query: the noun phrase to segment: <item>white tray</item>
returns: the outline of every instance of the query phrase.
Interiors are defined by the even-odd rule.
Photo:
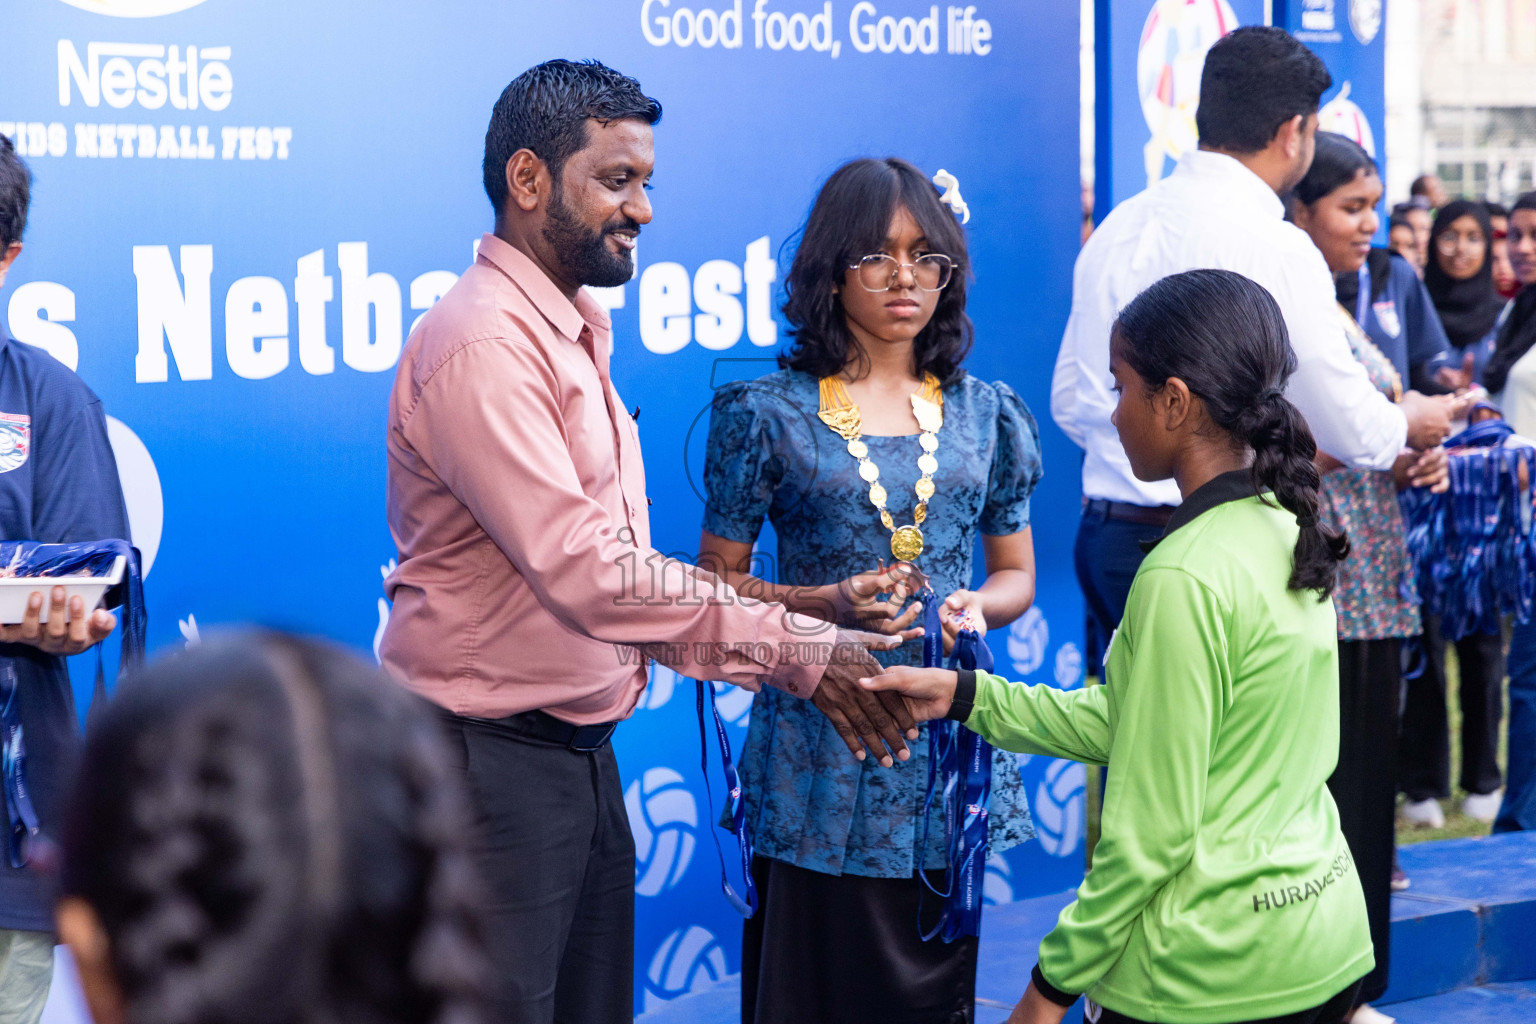
[[[122,580],[127,559],[119,554],[115,560],[111,572],[105,577],[26,577],[0,578],[0,624],[11,625],[24,623],[28,600],[31,593],[40,591],[45,596],[41,611],[41,622],[47,622],[52,591],[55,586],[63,586],[66,592],[66,605],[76,596],[81,596],[88,612],[99,607],[107,590]]]

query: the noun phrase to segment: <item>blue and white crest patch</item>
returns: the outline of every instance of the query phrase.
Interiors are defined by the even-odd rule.
[[[1372,309],[1377,322],[1385,333],[1394,338],[1398,337],[1401,332],[1401,323],[1394,300],[1388,300],[1374,302]]]
[[[30,451],[30,417],[26,415],[0,413],[0,473],[8,472],[21,466],[26,462]]]

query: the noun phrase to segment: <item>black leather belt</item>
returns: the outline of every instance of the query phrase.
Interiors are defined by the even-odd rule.
[[[1159,506],[1151,507],[1100,499],[1084,499],[1084,508],[1086,512],[1111,520],[1122,521],[1146,526],[1166,527],[1176,506]]]
[[[611,722],[577,726],[559,719],[542,711],[534,710],[498,719],[475,719],[487,724],[505,729],[516,734],[566,747],[575,752],[595,752],[608,743],[619,722]]]

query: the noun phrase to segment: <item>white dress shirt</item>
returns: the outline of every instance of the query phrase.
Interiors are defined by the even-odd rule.
[[[1093,234],[1076,261],[1072,307],[1053,376],[1051,408],[1056,424],[1084,450],[1083,495],[1146,506],[1177,505],[1181,498],[1173,481],[1145,482],[1135,479],[1110,417],[1116,405],[1109,368],[1109,334],[1119,311],[1147,287],[1168,275],[1202,267],[1239,272],[1267,288],[1280,306],[1299,365],[1285,392],[1307,419],[1320,449],[1357,468],[1389,469],[1404,446],[1408,430],[1404,414],[1374,386],[1350,349],[1337,313],[1333,279],[1319,250],[1304,232],[1284,220],[1283,202],[1263,180],[1232,157],[1207,151],[1186,153],[1171,176],[1116,207]]]

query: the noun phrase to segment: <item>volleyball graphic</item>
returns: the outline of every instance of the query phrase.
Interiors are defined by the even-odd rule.
[[[681,678],[675,671],[657,662],[651,662],[648,685],[642,693],[637,704],[637,710],[655,710],[664,706],[670,701]]]
[[[996,854],[988,858],[985,867],[983,887],[983,905],[1000,905],[1013,902],[1014,898],[1011,882],[1011,867],[1002,854]]]
[[[161,543],[164,521],[164,502],[160,478],[153,459],[144,443],[133,430],[120,420],[109,415],[105,417],[108,437],[118,472],[129,522],[132,543],[141,553],[141,576],[147,579],[154,563]]]
[[[1334,98],[1322,106],[1318,115],[1318,130],[1343,135],[1358,143],[1373,159],[1376,155],[1374,135],[1368,120],[1362,109],[1350,99],[1351,83],[1346,80]]]
[[[1048,621],[1038,607],[1032,607],[1010,625],[1007,643],[1008,655],[1019,675],[1026,676],[1038,670],[1044,662],[1049,639]]]
[[[729,684],[717,683],[716,706],[723,719],[730,725],[745,726],[748,721],[754,697],[752,692]]]
[[[1216,41],[1240,25],[1228,0],[1157,0],[1148,16],[1138,45],[1137,82],[1142,110],[1151,134],[1145,152],[1148,187],[1162,178],[1165,157],[1177,161],[1182,154],[1195,148],[1198,142],[1195,114],[1198,103],[1200,79],[1206,54]]]
[[[154,17],[178,12],[201,4],[206,0],[62,0],[66,4],[92,12],[114,17],[129,18],[139,18]]]
[[[1063,689],[1074,689],[1083,682],[1083,658],[1080,650],[1075,643],[1067,642],[1058,649],[1055,660],[1054,675],[1057,685]]]
[[[724,950],[713,934],[697,924],[674,930],[659,945],[649,965],[643,1008],[648,1012],[665,1002],[721,979],[726,975],[726,962]]]
[[[1069,856],[1077,849],[1085,834],[1086,770],[1081,763],[1056,758],[1047,767],[1037,790],[1032,812],[1037,834],[1043,850],[1050,855],[1061,857]]]
[[[636,894],[643,896],[655,896],[677,884],[689,866],[695,845],[695,831],[698,825],[697,805],[682,776],[665,766],[646,770],[641,779],[632,782],[625,792],[625,801],[636,850]]]

